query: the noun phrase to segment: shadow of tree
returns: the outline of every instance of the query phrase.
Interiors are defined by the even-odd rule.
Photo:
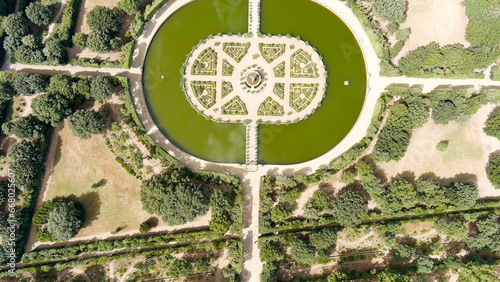
[[[82,228],[87,228],[85,227],[91,226],[92,221],[96,220],[100,213],[100,209],[101,203],[100,198],[98,192],[91,191],[86,193],[79,196],[75,196],[74,194],[67,196],[67,198],[78,202],[82,204],[84,208],[85,214],[85,221]]]

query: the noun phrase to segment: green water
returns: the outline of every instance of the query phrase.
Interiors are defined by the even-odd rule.
[[[262,33],[283,34],[290,34],[294,36],[299,36],[318,49],[318,53],[322,55],[328,71],[327,92],[322,104],[312,116],[295,124],[284,126],[278,126],[272,125],[259,127],[259,163],[287,164],[303,162],[317,157],[329,151],[345,137],[356,121],[364,102],[366,87],[366,75],[365,66],[360,47],[348,27],[334,14],[316,3],[306,0],[261,0],[261,29]],[[349,80],[349,86],[344,86],[344,80]]]
[[[248,28],[247,17],[249,3],[245,0],[197,0],[180,9],[168,18],[156,34],[150,46],[145,60],[144,71],[144,88],[147,102],[154,119],[159,128],[172,142],[185,151],[202,159],[219,162],[245,162],[245,127],[241,124],[218,124],[207,120],[191,107],[179,85],[181,77],[179,70],[192,49],[201,39],[205,39],[209,34],[246,32]],[[161,79],[162,74],[165,78]]]
[[[284,34],[292,34],[310,42],[323,57],[329,73],[327,94],[320,107],[311,117],[296,124],[285,126],[259,126],[259,162],[266,163],[286,164],[302,162],[318,157],[338,144],[354,124],[359,114],[364,100],[366,81],[364,62],[358,44],[345,24],[331,12],[308,0],[261,0],[261,28],[263,33]],[[202,159],[219,162],[234,162],[243,163],[245,159],[245,127],[240,124],[218,124],[207,120],[192,109],[179,85],[181,77],[179,70],[193,46],[210,34],[246,32],[248,4],[246,0],[198,0],[178,10],[166,21],[155,36],[147,55],[144,68],[144,86],[147,102],[155,121],[164,134],[181,149]],[[349,86],[343,86],[344,79],[351,81]]]

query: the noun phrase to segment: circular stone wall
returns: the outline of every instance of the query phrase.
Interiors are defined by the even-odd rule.
[[[186,62],[184,76],[184,89],[187,97],[194,109],[210,119],[225,122],[240,122],[245,123],[255,121],[277,123],[297,122],[309,116],[319,105],[326,90],[326,71],[320,57],[314,49],[303,41],[292,37],[255,37],[225,36],[210,37],[200,44],[191,52]]]

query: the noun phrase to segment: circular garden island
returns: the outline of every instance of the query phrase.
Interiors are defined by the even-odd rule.
[[[145,97],[152,117],[163,134],[178,147],[190,154],[209,161],[225,163],[245,163],[248,132],[244,128],[249,124],[258,124],[258,164],[292,164],[307,161],[320,156],[335,147],[349,132],[357,120],[364,102],[366,90],[366,73],[363,55],[354,36],[346,25],[331,11],[309,0],[282,0],[262,1],[260,13],[260,33],[247,33],[250,20],[248,2],[228,0],[215,1],[205,0],[196,0],[175,11],[162,25],[149,46],[144,65],[143,82]]]
[[[320,104],[326,89],[326,71],[320,57],[314,49],[303,41],[290,37],[265,37],[249,38],[225,35],[212,37],[204,41],[194,49],[185,66],[184,79],[184,89],[187,97],[194,109],[212,120],[223,122],[250,122],[255,121],[277,123],[296,122],[310,115]]]

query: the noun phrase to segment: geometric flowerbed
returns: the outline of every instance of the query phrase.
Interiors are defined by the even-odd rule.
[[[321,102],[326,89],[326,70],[321,58],[313,48],[305,42],[292,37],[279,36],[250,38],[235,36],[221,35],[223,36],[211,36],[199,44],[191,53],[184,66],[183,82],[186,96],[193,108],[209,119],[226,122],[234,122],[257,121],[275,123],[295,122],[309,116]]]

